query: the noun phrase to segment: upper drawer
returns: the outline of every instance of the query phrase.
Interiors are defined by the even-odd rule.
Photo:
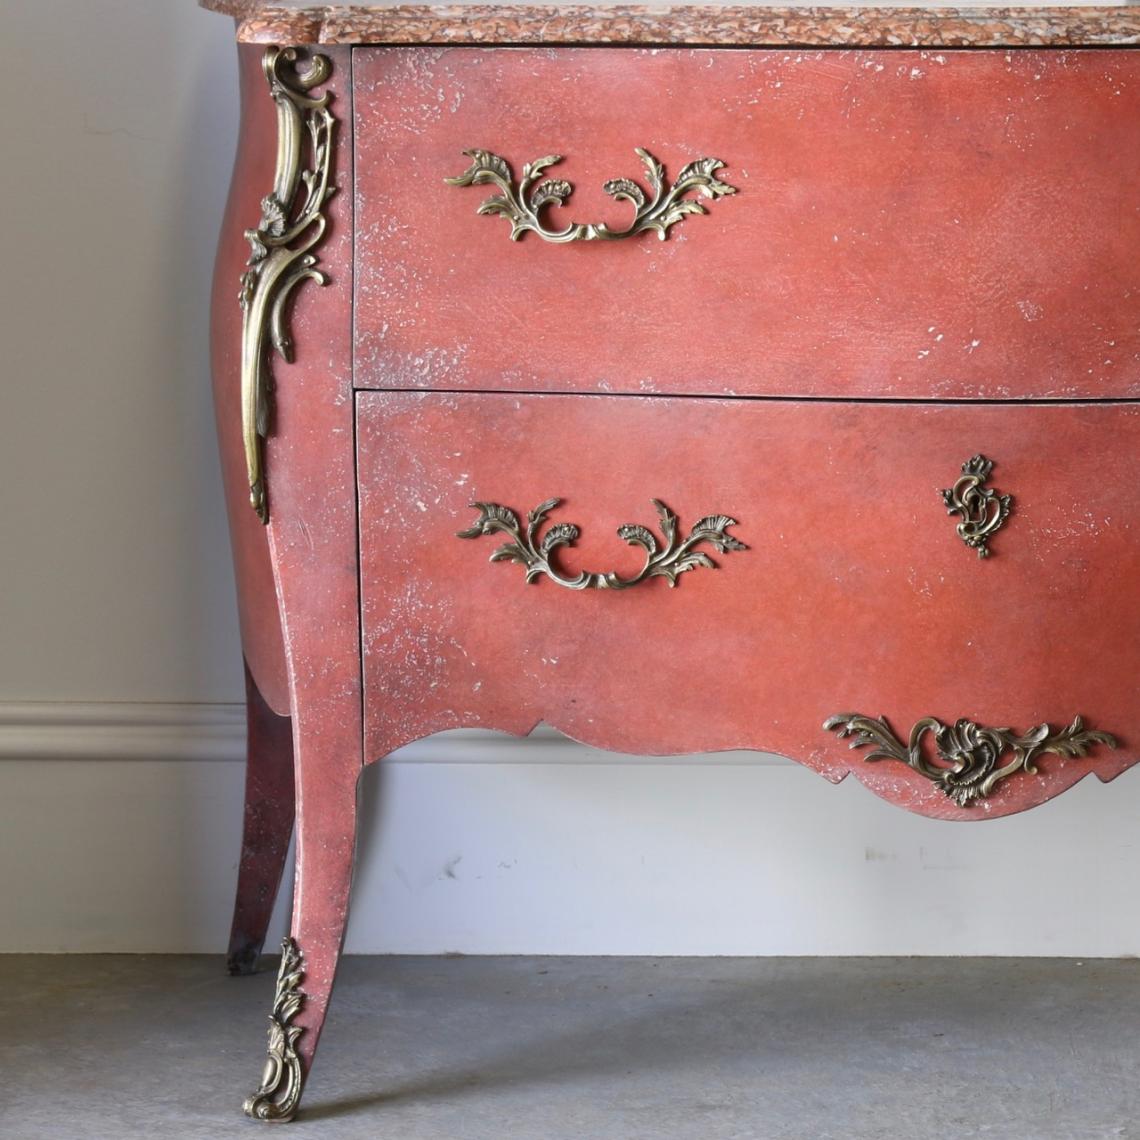
[[[367,48],[354,52],[357,204],[356,373],[358,386],[962,399],[1140,396],[1140,51],[812,51]],[[685,217],[662,243],[651,233],[618,242],[547,243],[532,232],[513,243],[505,219],[475,212],[496,187],[455,188],[443,181],[468,167],[463,150],[481,148],[508,159],[517,180],[525,163],[555,153],[566,157],[543,176],[573,183],[569,206],[546,211],[554,229],[575,221],[628,225],[634,207],[607,197],[601,184],[621,176],[647,182],[634,147],[644,147],[664,164],[668,183],[694,158],[718,157],[737,194],[708,203],[709,215]]]

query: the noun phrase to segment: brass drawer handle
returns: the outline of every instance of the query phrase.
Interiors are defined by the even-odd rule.
[[[871,761],[886,759],[901,761],[934,783],[957,805],[964,808],[989,795],[998,783],[1016,772],[1037,773],[1034,761],[1039,754],[1049,753],[1072,758],[1085,757],[1098,743],[1116,749],[1118,739],[1107,733],[1085,729],[1081,716],[1076,716],[1069,726],[1055,734],[1044,722],[1020,736],[1007,728],[989,728],[961,718],[951,727],[930,716],[915,722],[906,745],[897,737],[885,717],[876,719],[849,712],[829,718],[822,727],[844,738],[852,735],[851,748],[875,746],[865,759]],[[938,762],[929,759],[922,750],[922,736],[932,734]],[[1006,751],[1013,753],[1012,759],[1001,768],[996,765]]]
[[[963,518],[956,529],[959,536],[967,546],[976,549],[979,558],[988,557],[991,553],[987,545],[990,536],[1003,526],[1012,511],[1013,499],[1010,494],[1001,494],[984,485],[993,467],[993,461],[978,453],[962,465],[962,474],[951,488],[942,490],[941,494],[949,515],[959,515]]]
[[[687,538],[678,542],[676,516],[658,500],[651,500],[656,507],[665,541],[661,548],[653,532],[638,524],[624,524],[617,528],[617,535],[630,545],[642,547],[646,553],[646,562],[638,574],[624,579],[615,572],[582,572],[573,578],[564,577],[552,563],[552,556],[558,547],[572,545],[581,533],[576,525],[564,522],[553,525],[540,538],[539,531],[545,522],[549,511],[560,503],[561,499],[551,498],[530,511],[524,532],[514,511],[495,503],[479,502],[470,505],[481,513],[473,526],[456,534],[458,538],[471,539],[494,533],[504,534],[510,540],[490,554],[490,562],[511,561],[525,566],[527,583],[545,575],[558,585],[571,589],[625,589],[654,577],[664,577],[672,588],[680,574],[698,567],[717,568],[707,553],[694,549],[705,541],[722,553],[746,550],[746,546],[726,531],[736,521],[724,515],[707,516],[696,523]]]
[[[664,241],[669,227],[691,214],[704,214],[708,211],[698,201],[684,196],[691,191],[711,199],[736,193],[736,188],[716,178],[714,173],[725,164],[716,158],[702,158],[688,164],[666,191],[664,166],[646,150],[635,148],[645,167],[651,193],[648,197],[643,187],[629,178],[617,178],[604,183],[603,188],[613,199],[629,201],[635,208],[634,220],[626,230],[613,230],[603,223],[572,223],[562,230],[549,229],[542,221],[541,211],[550,204],[565,205],[573,186],[563,179],[549,179],[533,185],[543,171],[562,160],[562,155],[549,155],[524,165],[521,180],[516,184],[511,166],[504,158],[483,149],[469,149],[462,152],[473,160],[471,166],[462,174],[444,179],[450,186],[493,185],[501,191],[482,202],[476,213],[504,216],[511,224],[510,240],[518,240],[525,232],[534,232],[547,242],[608,241],[631,237],[652,230]]]

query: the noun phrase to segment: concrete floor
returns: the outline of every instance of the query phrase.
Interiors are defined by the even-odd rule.
[[[298,1120],[285,1128],[291,1140],[391,1137],[395,1140],[1063,1140],[1140,1139],[1140,963],[1133,961],[946,959],[764,959],[346,958],[319,1056]],[[130,1140],[145,1137],[210,1140],[254,1135],[268,1126],[243,1119],[238,1106],[260,1073],[274,974],[226,978],[220,957],[0,957],[0,1135],[6,1140]]]

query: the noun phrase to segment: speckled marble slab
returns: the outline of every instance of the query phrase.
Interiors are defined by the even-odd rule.
[[[690,4],[655,7],[624,5],[492,5],[477,3],[426,5],[264,3],[260,0],[200,0],[201,6],[230,15],[238,21],[238,39],[247,42],[354,44],[382,43],[403,44],[633,44],[648,45],[958,47],[1140,45],[1140,5],[994,8],[784,7]]]

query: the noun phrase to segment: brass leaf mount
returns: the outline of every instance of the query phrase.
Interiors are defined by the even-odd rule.
[[[870,747],[874,749],[864,757],[867,761],[894,760],[905,764],[929,780],[960,807],[965,808],[989,796],[999,783],[1018,772],[1036,774],[1035,758],[1047,753],[1070,758],[1086,757],[1097,744],[1117,748],[1117,739],[1108,733],[1088,730],[1079,715],[1066,728],[1054,733],[1048,724],[1040,724],[1021,735],[1008,728],[989,728],[961,718],[952,727],[930,716],[915,722],[905,746],[884,717],[874,718],[846,712],[827,719],[823,729],[836,732],[840,738],[852,737],[850,748]],[[935,756],[930,756],[924,745],[924,737],[932,738]],[[1002,765],[1002,757],[1008,753],[1011,759]]]
[[[490,555],[490,562],[514,562],[523,566],[528,584],[544,576],[558,585],[573,590],[598,589],[624,590],[656,577],[664,578],[672,588],[681,574],[700,567],[715,569],[717,564],[697,546],[707,543],[722,554],[748,548],[727,531],[736,521],[725,515],[710,515],[699,520],[683,540],[679,538],[676,516],[659,500],[651,500],[658,513],[663,541],[641,524],[623,524],[617,528],[618,538],[645,551],[645,564],[634,576],[623,578],[615,572],[582,572],[570,578],[559,570],[554,560],[558,547],[572,546],[581,532],[576,525],[565,522],[555,523],[542,532],[550,511],[562,501],[552,497],[528,513],[525,529],[512,509],[486,501],[471,504],[480,514],[473,526],[457,533],[458,538],[471,539],[498,533],[509,538]]]
[[[976,549],[979,559],[990,556],[988,544],[990,537],[1003,526],[1012,511],[1013,500],[1011,495],[999,493],[985,485],[994,463],[979,453],[963,464],[961,476],[951,488],[942,490],[941,494],[949,515],[960,515],[962,520],[956,529],[959,536],[967,546]]]
[[[616,200],[629,202],[634,208],[634,218],[626,229],[616,230],[603,223],[571,223],[561,230],[552,229],[543,222],[542,213],[547,206],[565,206],[572,192],[572,184],[562,179],[539,179],[548,168],[562,161],[563,155],[548,155],[525,164],[517,184],[509,162],[488,150],[469,149],[462,152],[473,161],[464,173],[444,180],[451,186],[493,185],[500,191],[485,200],[478,208],[479,215],[501,215],[511,223],[510,239],[518,241],[528,231],[551,243],[620,240],[653,231],[664,241],[671,226],[691,215],[707,214],[706,208],[689,194],[714,199],[736,193],[736,188],[716,177],[716,171],[725,165],[720,159],[703,157],[686,165],[671,185],[667,185],[664,166],[644,148],[634,148],[644,166],[649,190],[630,178],[616,178],[602,184],[605,192]]]
[[[299,949],[292,939],[286,935],[282,945],[282,954],[269,1026],[267,1056],[260,1087],[242,1104],[245,1114],[255,1119],[270,1122],[286,1122],[294,1117],[299,1103],[303,1084],[303,1072],[295,1044],[303,1029],[290,1024],[302,1006],[304,996],[299,987],[303,972],[303,960]]]
[[[320,241],[328,224],[323,208],[331,195],[332,143],[335,121],[329,109],[330,92],[314,97],[309,92],[327,81],[332,70],[328,57],[314,53],[303,71],[298,66],[303,57],[299,49],[271,47],[263,55],[263,68],[277,111],[278,142],[274,188],[261,202],[262,215],[257,227],[245,232],[252,251],[241,279],[239,300],[243,313],[241,365],[241,394],[244,446],[252,506],[264,523],[269,519],[264,463],[264,442],[270,430],[273,383],[271,360],[273,350],[288,363],[293,359],[293,343],[287,327],[287,307],[294,289],[307,278],[326,285],[327,277],[316,268],[317,257],[311,252]]]

